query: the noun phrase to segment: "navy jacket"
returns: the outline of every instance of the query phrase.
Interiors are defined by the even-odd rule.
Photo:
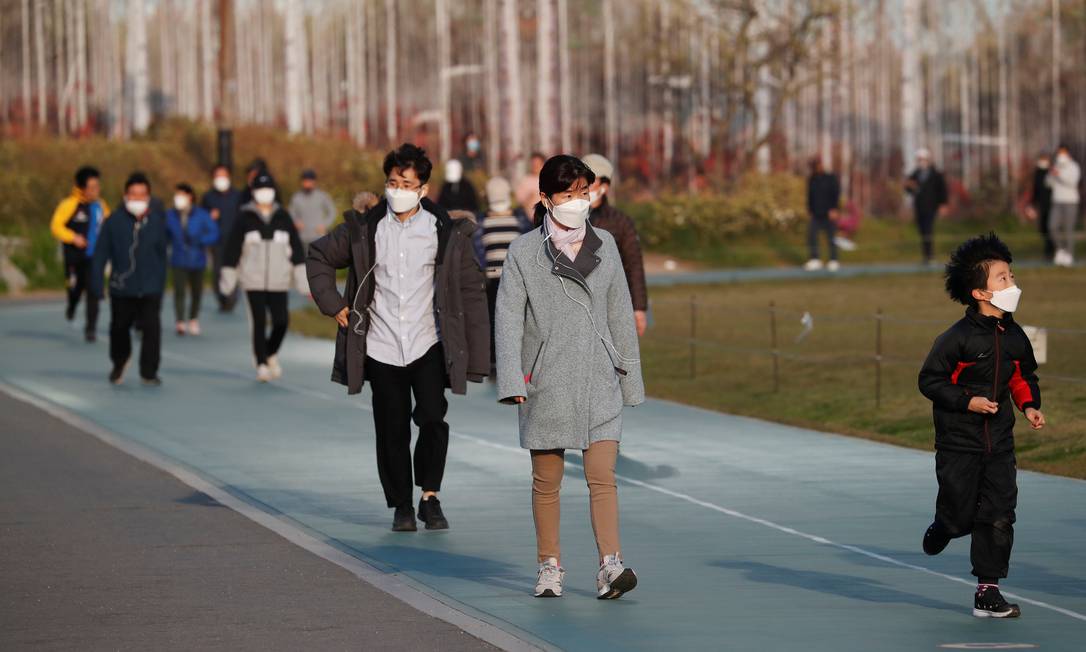
[[[975,308],[968,308],[964,317],[937,338],[919,374],[919,390],[932,402],[935,427],[935,447],[940,450],[981,453],[1013,451],[1014,406],[1023,412],[1029,408],[1041,409],[1041,398],[1036,374],[1037,364],[1028,337],[1009,313],[1001,319],[981,315]],[[999,404],[997,414],[980,414],[968,410],[970,399],[979,395]]]
[[[242,191],[232,188],[225,192],[220,192],[212,188],[203,195],[200,204],[210,214],[213,209],[218,209],[219,217],[217,224],[220,236],[215,248],[221,251],[225,244],[226,239],[232,231],[238,214],[242,205]]]
[[[822,220],[828,219],[830,211],[838,208],[840,200],[840,186],[837,176],[826,172],[810,175],[808,180],[807,197],[807,205],[809,213],[815,218]]]
[[[206,249],[219,241],[220,234],[218,225],[207,211],[199,207],[193,207],[183,229],[180,212],[171,208],[167,213],[167,227],[170,237],[170,263],[172,267],[194,270],[206,269],[207,261]]]
[[[112,265],[109,286],[111,296],[124,297],[139,297],[162,294],[166,283],[168,234],[165,213],[160,202],[152,199],[150,211],[142,220],[138,220],[129,213],[123,204],[103,223],[94,254],[90,284],[91,290],[98,297],[103,296],[103,274],[107,261]]]

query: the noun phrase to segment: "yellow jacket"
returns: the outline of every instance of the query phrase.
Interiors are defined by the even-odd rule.
[[[71,218],[76,214],[78,206],[86,201],[81,189],[74,187],[71,194],[59,203],[51,219],[50,228],[51,232],[56,239],[65,244],[72,244],[77,234],[69,225]],[[99,198],[98,202],[101,208],[103,222],[109,215],[110,211],[105,199]]]

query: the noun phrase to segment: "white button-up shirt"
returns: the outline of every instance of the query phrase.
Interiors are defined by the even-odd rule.
[[[407,222],[402,222],[390,211],[378,222],[375,236],[376,254],[374,302],[371,311],[372,320],[367,336],[367,355],[384,364],[406,366],[422,357],[439,340],[434,305],[434,285],[435,263],[438,245],[436,216],[421,208]]]

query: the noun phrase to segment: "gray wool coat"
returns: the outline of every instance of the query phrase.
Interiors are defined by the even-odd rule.
[[[498,399],[511,404],[518,395],[527,397],[519,407],[520,446],[529,449],[587,449],[591,443],[602,440],[621,440],[621,408],[645,401],[639,349],[629,288],[615,241],[609,233],[590,226],[575,261],[558,252],[546,237],[547,224],[514,240],[508,251],[498,291],[495,322]]]

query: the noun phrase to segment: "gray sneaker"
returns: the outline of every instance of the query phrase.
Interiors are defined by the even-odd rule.
[[[551,557],[539,565],[534,597],[561,597],[562,593],[562,587],[565,571],[559,566],[557,558]]]
[[[616,599],[635,588],[637,584],[637,577],[633,570],[624,567],[620,554],[616,553],[605,557],[597,576],[598,599]]]

